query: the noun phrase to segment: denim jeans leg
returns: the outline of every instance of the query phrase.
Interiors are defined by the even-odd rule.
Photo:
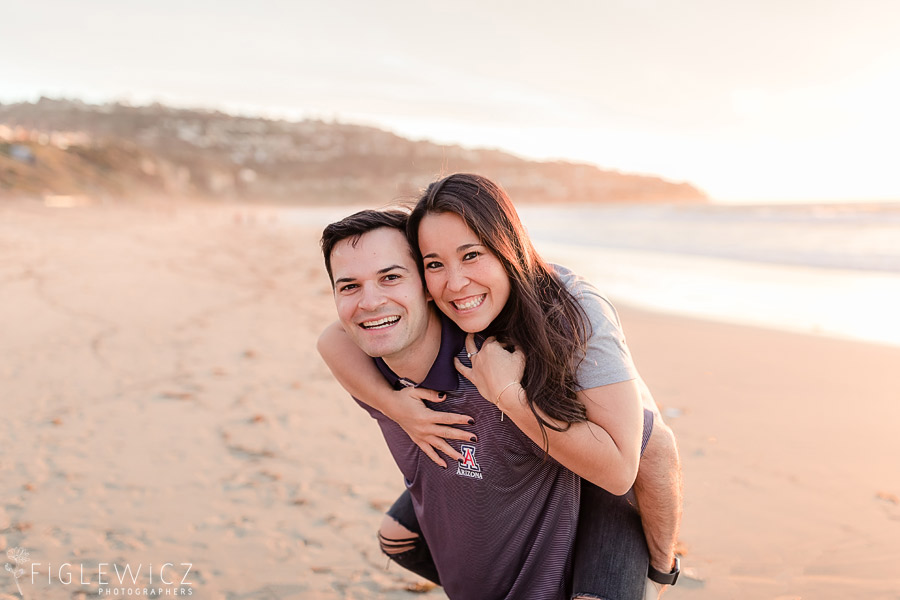
[[[413,547],[406,551],[398,553],[383,552],[393,561],[408,570],[440,586],[440,579],[433,559],[416,517],[409,491],[404,491],[386,513],[411,532],[417,533],[419,537],[409,540]],[[388,540],[388,543],[395,542],[399,540]],[[385,541],[382,541],[382,549],[384,550]]]
[[[574,551],[573,598],[581,596],[606,600],[643,600],[649,563],[649,553],[639,514],[634,502],[633,490],[624,496],[615,496],[586,481],[582,481],[580,511]]]

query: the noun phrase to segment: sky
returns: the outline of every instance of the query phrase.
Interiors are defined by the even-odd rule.
[[[628,172],[653,174],[696,185],[715,200],[725,202],[900,200],[900,47],[900,3],[893,0],[695,0],[493,1],[333,0],[329,2],[162,0],[148,2],[35,0],[30,2],[4,2],[0,24],[0,102],[33,101],[42,95],[104,102],[112,100],[215,108],[243,114],[296,119],[312,117],[378,126],[411,138],[503,149],[528,158],[573,160]]]

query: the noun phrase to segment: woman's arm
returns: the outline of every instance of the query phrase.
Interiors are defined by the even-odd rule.
[[[444,399],[435,391],[423,388],[404,388],[398,391],[392,389],[369,356],[364,353],[345,332],[340,323],[336,321],[327,327],[318,338],[317,349],[336,379],[351,395],[379,411],[398,424],[430,459],[446,469],[446,462],[438,456],[436,449],[454,460],[462,460],[462,455],[451,447],[446,440],[451,439],[469,441],[472,434],[451,426],[469,424],[471,416],[430,410],[422,401],[440,402]]]
[[[583,390],[579,395],[587,410],[588,422],[572,424],[566,431],[555,431],[545,427],[549,454],[560,463],[583,478],[614,494],[626,494],[633,484],[638,471],[643,415],[639,388],[636,379]],[[526,358],[520,351],[510,352],[492,338],[488,338],[472,361],[472,369],[467,368],[457,360],[457,369],[474,384],[485,398],[494,403],[535,443],[544,448],[545,442],[537,419],[528,405],[525,391],[520,384]],[[468,352],[475,352],[474,338],[470,333],[466,341]],[[541,414],[545,420],[558,425],[563,424]]]

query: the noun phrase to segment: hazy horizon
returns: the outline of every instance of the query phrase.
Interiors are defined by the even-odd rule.
[[[633,1],[477,4],[468,0],[446,8],[399,0],[373,5],[344,0],[327,5],[265,1],[251,11],[236,2],[180,4],[167,0],[136,8],[102,0],[73,4],[55,1],[8,6],[0,32],[12,51],[0,57],[0,102],[33,101],[41,96],[77,98],[92,103],[123,100],[142,105],[150,102],[276,118],[320,118],[379,127],[406,137],[473,147],[498,148],[529,159],[587,162],[605,168],[692,183],[720,202],[900,201],[900,183],[894,176],[894,141],[900,136],[900,121],[893,107],[900,104],[900,6],[887,1],[818,3],[810,1],[745,3],[692,0],[675,5],[648,0]]]

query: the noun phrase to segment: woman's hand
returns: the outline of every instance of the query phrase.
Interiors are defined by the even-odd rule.
[[[474,341],[474,335],[470,333],[466,339],[466,348],[471,356],[472,369],[466,367],[456,358],[455,364],[458,371],[475,385],[482,396],[506,413],[522,408],[518,393],[525,366],[525,355],[518,349],[509,350],[499,343],[493,336],[486,339],[479,350]]]
[[[394,392],[395,397],[391,405],[390,414],[386,415],[400,426],[417,446],[434,462],[445,469],[448,465],[436,452],[440,451],[455,461],[462,460],[462,455],[451,447],[447,440],[473,441],[473,434],[451,425],[474,424],[474,420],[466,415],[431,410],[422,401],[441,402],[446,398],[445,394],[422,388],[407,387]]]
[[[463,457],[447,443],[446,439],[470,441],[473,434],[451,426],[475,423],[470,416],[434,411],[424,405],[423,400],[434,402],[444,401],[436,392],[422,388],[406,388],[396,391],[389,385],[370,357],[361,350],[344,330],[340,322],[334,322],[325,329],[318,339],[317,349],[337,380],[351,395],[395,421],[430,459],[440,466],[446,468],[446,464],[436,452],[440,451],[457,461]]]

